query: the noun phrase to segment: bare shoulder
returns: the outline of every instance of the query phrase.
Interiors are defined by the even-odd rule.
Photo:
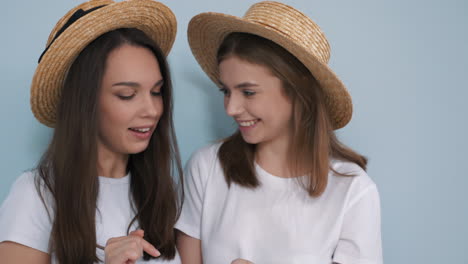
[[[51,263],[50,259],[50,255],[44,252],[13,242],[8,241],[0,242],[0,254],[2,260],[2,264],[30,263],[37,264],[49,264]]]

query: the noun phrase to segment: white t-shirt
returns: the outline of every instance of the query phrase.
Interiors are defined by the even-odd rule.
[[[278,177],[270,174],[257,165],[255,170],[262,185],[253,190],[233,183],[228,189],[217,154],[220,143],[201,149],[193,155],[186,168],[185,199],[181,216],[175,227],[190,236],[201,240],[203,260],[207,264],[229,264],[233,260],[239,258],[249,260],[257,264],[285,263],[290,264],[328,264],[334,262],[345,264],[381,264],[382,260],[379,195],[375,184],[359,166],[349,162],[333,161],[332,166],[337,171],[358,175],[353,177],[343,177],[329,173],[327,189],[319,198],[311,198],[298,184],[296,179]]]
[[[52,255],[52,263],[57,263],[54,255],[49,248],[49,242],[52,225],[52,221],[48,215],[46,209],[37,192],[34,181],[35,174],[32,172],[26,172],[19,177],[13,185],[8,196],[4,201],[0,209],[0,242],[5,241],[12,241],[41,251]],[[122,178],[113,178],[99,177],[99,192],[97,204],[96,219],[96,236],[98,245],[105,246],[108,239],[127,235],[126,231],[130,222],[134,215],[130,202],[130,176],[128,175]],[[140,261],[136,263],[165,263],[180,264],[181,262],[178,253],[173,261],[164,261],[161,259],[157,259],[146,262]],[[50,209],[53,202],[50,193],[46,193],[45,197],[47,205]],[[97,255],[101,260],[104,260],[104,251],[100,249],[96,249]],[[134,224],[130,230],[137,230],[137,224]]]

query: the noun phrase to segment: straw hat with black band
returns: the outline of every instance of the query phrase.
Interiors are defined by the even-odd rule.
[[[290,6],[278,2],[267,1],[253,4],[242,18],[220,13],[206,12],[193,17],[188,26],[188,39],[193,54],[202,68],[215,83],[219,86],[219,75],[216,55],[219,47],[223,40],[229,33],[236,32],[250,33],[271,40],[286,49],[306,66],[319,83],[325,95],[325,102],[334,129],[342,128],[350,121],[352,114],[352,100],[344,84],[327,65],[330,55],[330,46],[325,36],[317,24],[304,14]]]
[[[31,106],[34,116],[42,123],[50,127],[54,126],[56,119],[56,109],[60,99],[61,89],[68,71],[75,59],[88,44],[105,33],[120,28],[135,28],[141,30],[159,46],[163,53],[167,56],[173,44],[176,34],[176,18],[170,9],[161,3],[151,0],[132,0],[117,2],[110,0],[93,0],[81,4],[69,11],[65,16],[60,19],[50,34],[44,51],[40,57],[31,85]]]

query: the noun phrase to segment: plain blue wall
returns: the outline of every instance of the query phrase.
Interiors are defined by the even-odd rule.
[[[468,263],[468,202],[466,197],[468,185],[467,152],[468,109],[467,105],[468,91],[465,79],[468,74],[468,2],[452,0],[442,1],[414,1],[402,0],[384,1],[284,0],[289,4],[303,11],[319,24],[329,39],[332,49],[330,65],[347,85],[353,97],[355,108],[352,122],[337,133],[343,141],[370,158],[369,174],[376,182],[381,193],[384,255],[385,263],[423,263],[427,264],[454,263]],[[4,1],[0,23],[2,27],[0,56],[0,119],[2,126],[0,133],[0,202],[5,198],[12,183],[21,172],[34,166],[47,144],[52,131],[41,125],[33,118],[29,104],[29,86],[38,58],[44,47],[48,34],[59,18],[80,0]],[[169,59],[176,91],[175,106],[176,130],[184,163],[194,150],[230,133],[234,127],[233,122],[224,115],[221,95],[197,65],[189,50],[186,36],[187,22],[196,14],[207,11],[222,12],[240,16],[256,1],[183,0],[164,0],[178,18],[178,35]]]

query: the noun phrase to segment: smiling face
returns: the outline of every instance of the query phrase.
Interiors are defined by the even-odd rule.
[[[99,94],[98,109],[99,122],[98,129],[98,151],[124,155],[138,153],[145,150],[163,112],[163,102],[161,92],[163,81],[158,62],[153,53],[146,48],[124,44],[111,52],[108,56]]]
[[[235,56],[230,56],[219,63],[220,81],[223,86],[220,90],[225,94],[224,101],[226,113],[236,121],[243,138],[247,142],[251,144],[262,144],[264,145],[279,142],[289,142],[292,126],[292,104],[290,99],[284,94],[281,80],[272,74],[268,68],[264,66],[250,63]]]

